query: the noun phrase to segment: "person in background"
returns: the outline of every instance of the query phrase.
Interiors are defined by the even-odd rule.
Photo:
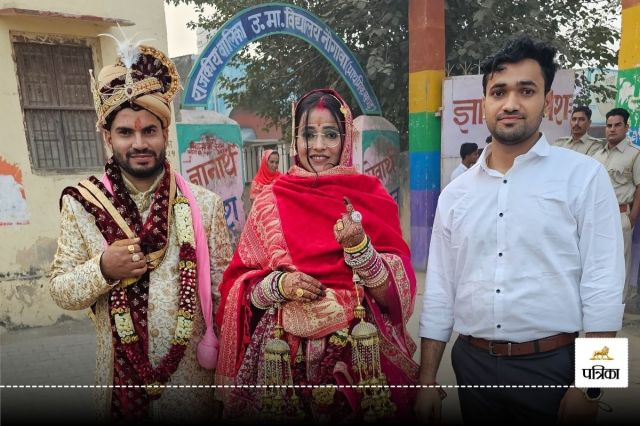
[[[265,150],[262,155],[259,168],[252,182],[250,190],[250,198],[253,202],[256,198],[261,193],[265,186],[272,184],[281,174],[278,170],[279,158],[278,152],[274,150]]]
[[[631,297],[631,252],[633,228],[640,212],[640,147],[632,143],[627,134],[629,127],[629,112],[622,108],[614,108],[606,114],[606,144],[591,153],[592,157],[603,164],[608,173],[618,201],[624,239],[624,251],[626,271],[626,276],[623,294],[623,303]]]
[[[603,144],[601,140],[590,136],[587,133],[590,127],[592,112],[590,108],[586,106],[578,106],[573,109],[570,120],[571,132],[570,136],[560,138],[556,140],[555,145],[561,147],[570,149],[580,153],[588,155],[593,150],[602,148]]]
[[[472,166],[475,164],[478,158],[478,145],[475,143],[463,143],[460,148],[461,163],[455,168],[451,174],[451,181],[452,181],[459,176],[468,170]]]

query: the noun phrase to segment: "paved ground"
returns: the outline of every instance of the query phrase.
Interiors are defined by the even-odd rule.
[[[95,360],[95,335],[92,322],[87,321],[69,321],[53,326],[11,331],[0,334],[0,385],[92,385]],[[92,417],[94,404],[91,387],[76,389],[52,389],[0,388],[0,411],[2,424],[61,423],[86,424]],[[640,421],[639,397],[640,393],[640,315],[626,314],[621,337],[629,337],[630,389],[606,390],[605,400],[615,408],[612,413],[601,412],[598,422],[604,424]],[[460,423],[460,417],[456,389],[446,389],[450,396],[445,400],[443,415],[446,423]],[[448,385],[456,384],[449,357],[450,345],[448,345],[439,375],[440,383]],[[409,328],[411,334],[417,337],[418,319],[422,290],[420,285],[416,311],[410,321]],[[423,274],[419,274],[418,282],[423,283]]]
[[[94,383],[93,374],[95,366],[95,334],[92,322],[88,319],[84,321],[68,321],[57,325],[6,332],[0,338],[1,345],[0,358],[0,381],[2,385],[90,385]],[[70,389],[56,388],[33,389],[23,388],[0,389],[0,401],[1,419],[3,424],[34,424],[43,422],[80,424],[93,418],[94,406],[91,388]]]

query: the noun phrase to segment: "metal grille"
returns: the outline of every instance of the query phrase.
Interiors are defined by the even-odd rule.
[[[59,170],[66,171],[101,167],[104,160],[100,135],[95,129],[95,115],[90,88],[89,69],[93,68],[92,54],[90,47],[18,42],[14,42],[14,48],[20,85],[20,94],[33,170]]]

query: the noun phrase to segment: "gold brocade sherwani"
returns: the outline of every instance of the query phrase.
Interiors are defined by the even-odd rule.
[[[603,147],[603,141],[599,139],[592,137],[585,133],[579,140],[574,142],[571,136],[565,137],[560,138],[556,140],[554,145],[560,147],[566,148],[586,155],[590,155],[594,151]]]
[[[595,150],[591,153],[592,157],[604,165],[610,177],[618,202],[625,211],[621,213],[621,218],[624,241],[624,248],[626,271],[625,286],[623,292],[623,304],[630,295],[631,257],[631,250],[633,227],[630,221],[630,217],[631,203],[633,203],[636,188],[640,183],[640,148],[632,143],[628,137],[610,149],[606,143],[601,149]]]
[[[61,227],[57,251],[52,267],[50,291],[55,302],[64,309],[77,310],[86,309],[95,303],[95,322],[97,339],[96,385],[113,385],[113,350],[108,299],[110,287],[100,271],[100,258],[105,246],[104,238],[96,226],[94,218],[72,197],[64,195],[61,212]],[[166,255],[160,266],[150,273],[147,320],[148,324],[148,350],[151,364],[155,367],[169,350],[176,326],[176,319],[178,303],[178,267],[179,247],[177,243],[175,222],[171,222]],[[213,313],[219,301],[218,287],[221,281],[223,272],[229,262],[232,252],[221,198],[207,189],[188,183],[199,206],[210,252],[212,293],[214,298]],[[153,419],[170,422],[179,421],[210,420],[214,404],[213,389],[196,389],[166,388],[161,398],[151,403],[150,412]],[[214,383],[214,371],[200,368],[196,356],[196,348],[204,333],[205,327],[199,302],[194,313],[193,336],[176,372],[172,375],[168,385],[209,385]],[[143,222],[148,215],[152,197],[159,180],[155,182],[151,189],[141,193],[125,180],[125,184],[142,215]],[[110,411],[111,388],[96,388],[96,398],[99,420],[108,420]]]

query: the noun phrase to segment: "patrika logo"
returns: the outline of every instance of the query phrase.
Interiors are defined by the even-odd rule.
[[[575,386],[587,388],[592,387],[599,388],[628,387],[628,340],[625,338],[580,338],[576,339],[575,356]]]
[[[601,350],[595,351],[593,352],[593,356],[589,359],[594,360],[611,360],[615,359],[611,357],[609,355],[609,348],[605,345]]]

